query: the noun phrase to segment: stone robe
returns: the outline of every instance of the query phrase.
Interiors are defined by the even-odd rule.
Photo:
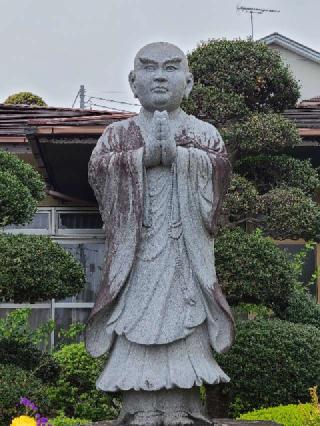
[[[217,130],[209,124],[202,122],[180,110],[177,118],[170,123],[177,147],[176,159],[170,168],[162,165],[146,167],[150,137],[150,123],[142,111],[138,116],[110,125],[99,140],[92,154],[89,165],[89,180],[97,198],[106,230],[106,256],[103,268],[101,287],[86,328],[86,347],[93,356],[98,356],[112,349],[105,369],[97,382],[97,386],[106,391],[129,390],[152,390],[175,387],[190,388],[203,382],[216,383],[229,380],[212,357],[210,346],[220,353],[227,350],[233,342],[233,320],[230,310],[217,282],[214,264],[212,236],[222,198],[227,185],[230,168],[223,142]]]

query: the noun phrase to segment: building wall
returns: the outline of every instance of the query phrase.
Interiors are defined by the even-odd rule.
[[[320,64],[305,58],[274,43],[269,45],[270,48],[277,50],[280,54],[284,62],[289,65],[292,72],[296,79],[300,82],[301,86],[301,96],[300,100],[309,99],[316,96],[320,96]]]

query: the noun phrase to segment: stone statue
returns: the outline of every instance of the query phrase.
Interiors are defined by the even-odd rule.
[[[181,50],[172,44],[161,42],[147,45],[137,53],[129,79],[132,91],[142,104],[141,113],[128,119],[113,123],[106,128],[93,151],[89,165],[89,180],[98,201],[107,236],[101,287],[86,327],[86,348],[95,358],[109,351],[108,361],[96,384],[98,389],[109,392],[123,392],[123,407],[119,420],[120,424],[143,425],[165,425],[192,424],[199,419],[205,422],[199,395],[199,386],[204,383],[212,384],[230,381],[214,359],[211,347],[218,352],[226,351],[232,345],[234,329],[232,314],[217,282],[213,252],[213,232],[221,203],[229,178],[230,166],[221,136],[215,127],[185,113],[180,107],[183,97],[188,97],[193,85],[193,78],[188,68],[187,58]]]

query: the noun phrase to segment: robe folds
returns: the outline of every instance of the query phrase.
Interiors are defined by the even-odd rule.
[[[97,357],[108,351],[119,336],[109,325],[110,318],[119,308],[119,302],[130,280],[130,276],[137,260],[141,240],[143,225],[147,222],[146,169],[144,164],[145,150],[149,136],[148,129],[144,128],[137,116],[112,124],[107,127],[93,151],[89,164],[89,181],[96,195],[106,232],[106,243],[100,290],[86,325],[85,338],[87,350],[92,356]],[[222,139],[214,127],[182,112],[184,118],[181,126],[177,127],[174,136],[177,148],[174,166],[177,187],[176,191],[179,208],[184,245],[191,268],[198,284],[205,309],[205,320],[210,346],[218,352],[224,352],[231,346],[234,338],[234,323],[231,311],[217,281],[214,263],[213,246],[213,234],[222,200],[228,184],[230,172],[230,166]]]

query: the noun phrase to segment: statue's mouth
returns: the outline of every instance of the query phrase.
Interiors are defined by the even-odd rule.
[[[168,92],[168,89],[166,87],[160,86],[156,86],[158,87],[154,87],[152,90],[152,92],[157,93],[164,93]]]

